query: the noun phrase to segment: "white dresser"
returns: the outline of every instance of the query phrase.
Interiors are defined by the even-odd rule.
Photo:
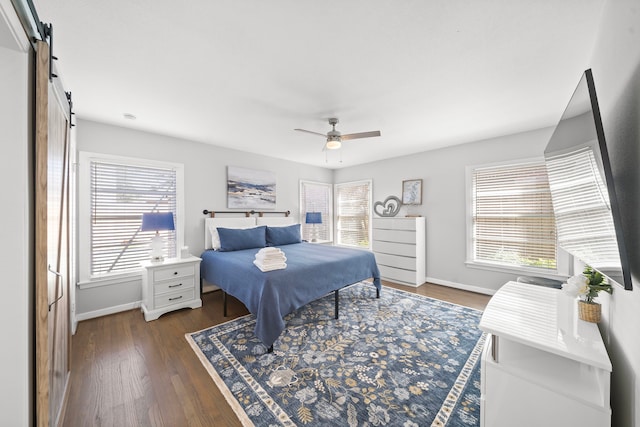
[[[561,290],[509,281],[492,297],[483,314],[479,327],[489,334],[482,356],[481,375],[481,427],[520,426],[524,427],[553,426],[609,427],[611,423],[610,394],[610,377],[612,366],[604,345],[597,325],[579,320],[574,299],[568,299]]]
[[[425,222],[425,217],[407,217],[397,218],[373,218],[373,250],[382,278],[390,281],[417,286],[424,284],[426,275],[425,256],[426,245]]]
[[[162,314],[182,308],[197,308],[202,306],[200,295],[200,266],[201,258],[191,256],[187,258],[170,258],[158,263],[147,261],[142,263],[143,268],[142,309],[146,321],[155,320]]]

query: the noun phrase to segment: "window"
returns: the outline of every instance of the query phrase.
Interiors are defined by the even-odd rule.
[[[552,272],[557,270],[556,230],[553,210],[544,162],[527,163],[473,168],[471,175],[471,212],[471,262],[540,269]]]
[[[370,249],[371,205],[371,180],[362,181],[336,184],[335,188],[336,196],[336,212],[337,222],[336,243],[339,245],[351,246]]]
[[[181,222],[182,165],[153,162],[143,163],[139,160],[80,153],[80,190],[79,194],[81,239],[80,244],[81,280],[134,271],[139,270],[141,261],[149,259],[151,239],[155,232],[140,232],[142,214],[148,212],[170,212],[174,214],[176,231],[159,231],[165,242],[164,255],[168,257],[175,257],[182,238],[179,232]]]
[[[302,238],[309,241],[314,237],[321,242],[328,242],[332,241],[333,220],[332,197],[332,185],[330,184],[306,181],[300,181],[300,219]],[[305,224],[306,212],[320,212],[322,223],[313,225],[309,224]]]

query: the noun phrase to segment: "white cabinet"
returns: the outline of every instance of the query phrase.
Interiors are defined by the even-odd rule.
[[[162,314],[182,308],[197,308],[202,306],[200,295],[200,258],[192,256],[187,258],[172,258],[156,263],[148,261],[141,264],[144,268],[142,294],[143,298],[142,309],[146,321],[155,320]]]
[[[585,322],[578,319],[575,299],[567,301],[561,290],[509,281],[492,297],[483,314],[479,327],[489,335],[482,354],[481,377],[481,427],[520,426],[580,426],[607,427],[611,425],[610,393],[610,377],[612,366],[596,324]]]
[[[425,282],[425,217],[407,217],[403,218],[373,218],[373,250],[382,278],[390,281],[418,286]]]

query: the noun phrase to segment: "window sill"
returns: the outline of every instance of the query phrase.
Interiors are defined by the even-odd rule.
[[[92,278],[78,282],[77,285],[78,289],[88,289],[97,287],[118,285],[131,282],[131,283],[135,282],[139,283],[142,279],[141,273],[142,269],[134,271],[113,275]]]
[[[491,271],[498,271],[498,272],[515,274],[519,276],[524,276],[524,275],[541,277],[558,280],[565,281],[568,277],[559,273],[555,270],[540,269],[536,268],[511,266],[498,264],[485,263],[474,261],[466,261],[465,265],[470,268]]]

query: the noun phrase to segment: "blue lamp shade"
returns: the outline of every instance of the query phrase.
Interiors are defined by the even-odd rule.
[[[321,216],[321,212],[307,212],[306,214],[305,223],[308,224],[321,224],[322,222]]]
[[[141,231],[152,231],[171,230],[175,230],[174,220],[173,213],[169,212],[155,212],[151,213],[143,213],[142,220]]]

